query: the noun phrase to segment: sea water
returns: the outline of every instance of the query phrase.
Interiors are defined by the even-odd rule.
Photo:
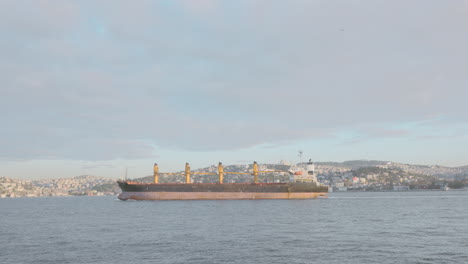
[[[216,201],[120,201],[114,197],[70,197],[10,198],[0,199],[0,263],[7,263],[289,263],[468,263],[468,191],[428,191],[424,192],[387,192],[331,193],[329,198],[308,200],[238,200]]]

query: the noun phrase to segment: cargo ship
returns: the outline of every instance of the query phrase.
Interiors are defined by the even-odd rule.
[[[313,168],[313,164],[309,161],[305,169],[293,171],[287,171],[292,175],[290,182],[282,183],[258,183],[258,173],[284,172],[286,171],[258,171],[258,164],[254,161],[252,173],[236,172],[224,172],[221,161],[218,166],[218,173],[214,173],[192,172],[188,163],[186,163],[185,172],[180,174],[185,174],[186,179],[186,183],[159,183],[159,174],[178,174],[180,173],[159,173],[159,168],[157,164],[154,165],[154,183],[143,183],[128,181],[118,181],[118,185],[122,189],[122,193],[117,197],[121,200],[222,200],[245,199],[308,199],[326,196],[328,191],[328,186],[320,185],[316,180]],[[224,183],[224,174],[250,174],[254,176],[253,183]],[[216,183],[191,183],[190,174],[217,174],[220,180]]]

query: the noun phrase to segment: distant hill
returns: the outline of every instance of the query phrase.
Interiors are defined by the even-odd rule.
[[[341,179],[348,183],[351,176],[364,177],[371,175],[377,175],[395,182],[402,179],[418,179],[421,183],[428,182],[432,183],[437,181],[450,182],[454,187],[456,182],[462,187],[468,180],[468,166],[448,167],[437,165],[416,165],[374,160],[351,160],[342,162],[315,162],[316,174],[320,179]],[[22,197],[84,195],[108,195],[115,194],[120,192],[115,179],[99,177],[88,175],[82,175],[71,178],[32,180],[22,180],[0,177],[0,197]],[[240,165],[228,165],[224,167],[225,171],[248,173],[239,175],[231,174],[225,175],[225,182],[252,182],[253,177],[249,174],[252,170],[252,164],[244,164]],[[259,175],[260,182],[283,182],[289,180],[289,173],[267,173]],[[218,175],[202,175],[192,174],[191,177],[194,182],[218,182]],[[276,170],[287,171],[292,167],[288,165],[272,164],[259,164],[261,170]],[[160,182],[184,182],[186,178],[182,175],[160,175]],[[192,171],[217,173],[217,168],[216,164],[206,168],[192,169]],[[153,175],[130,179],[138,182],[149,183],[153,182]]]
[[[323,165],[339,167],[344,168],[350,168],[355,169],[363,167],[369,167],[381,165],[385,165],[389,162],[387,161],[367,160],[350,160],[352,161],[336,162],[317,162],[314,164],[319,165]]]
[[[235,175],[226,173],[224,180],[226,182],[234,182],[239,183],[252,182],[253,178],[251,175]],[[239,172],[248,173],[252,171],[252,164],[247,164],[245,165],[230,165],[224,166],[224,172]],[[192,174],[191,177],[194,182],[202,183],[217,182],[218,180],[218,175],[202,175]],[[159,179],[160,183],[171,182],[185,182],[185,176],[181,175],[160,175]],[[260,164],[260,170],[278,170],[287,172],[291,167],[287,165],[273,164]],[[260,174],[259,177],[261,183],[267,176],[269,180],[273,180],[286,181],[289,179],[289,173],[283,173],[288,175],[279,175],[277,172],[274,176],[269,173],[265,174]],[[217,173],[217,166],[213,166],[202,168],[196,169],[192,169],[192,171],[200,172],[204,172]],[[144,177],[131,179],[133,181],[145,183],[149,183],[153,182],[153,175]],[[179,173],[183,173],[183,171],[179,171]]]
[[[462,176],[468,176],[468,166],[454,167],[448,167],[437,165],[418,165],[398,163],[388,161],[370,160],[349,160],[351,161],[337,162],[315,162],[316,169],[319,171],[326,167],[327,172],[352,170],[356,170],[360,168],[379,167],[381,168],[396,169],[420,175],[425,175],[446,178],[453,178]],[[224,167],[225,171],[246,172],[251,171],[252,164],[247,164],[245,165],[229,165]],[[290,167],[286,165],[272,164],[259,164],[270,170],[282,170],[287,171]],[[203,181],[202,179],[215,181],[217,177],[216,175],[209,176],[192,175],[195,180]],[[216,172],[217,170],[215,166],[211,166],[203,168],[195,169],[193,171],[204,172]],[[145,182],[153,182],[153,176],[147,176],[133,179],[134,181]],[[168,178],[168,181],[182,179],[183,176],[176,176]],[[242,180],[242,177],[237,177],[238,180]]]
[[[37,180],[21,180],[3,177],[0,177],[0,197],[30,197],[53,196],[87,195],[114,195],[120,191],[114,179],[87,175],[83,175],[71,178],[47,179]]]

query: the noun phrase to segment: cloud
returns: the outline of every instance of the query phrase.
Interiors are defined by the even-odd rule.
[[[71,31],[77,30],[82,19],[81,12],[79,4],[74,1],[34,0],[24,0],[12,1],[9,0],[0,2],[0,29],[5,33],[12,34],[14,38],[18,38],[24,40],[34,41],[45,38],[52,38],[66,34]],[[6,39],[11,40],[11,38]]]
[[[212,15],[212,12],[216,12],[216,9],[218,1],[210,0],[187,0],[183,1],[178,1],[183,7],[187,9],[191,12],[197,15]]]
[[[357,132],[357,136],[352,137],[352,138],[345,141],[344,143],[347,144],[353,144],[360,143],[364,141],[379,139],[403,138],[406,137],[411,136],[412,132],[408,130],[400,129],[373,128],[369,128],[371,129],[361,130]]]
[[[0,6],[0,28],[5,32],[0,43],[0,114],[5,126],[0,132],[0,159],[64,158],[68,159],[105,160],[123,158],[133,159],[153,157],[160,147],[200,151],[245,149],[254,146],[276,146],[303,140],[320,140],[341,131],[351,131],[377,123],[389,124],[386,128],[360,131],[357,140],[404,137],[412,137],[412,130],[391,129],[402,123],[423,120],[432,115],[442,115],[466,124],[468,112],[463,109],[468,94],[466,73],[468,58],[465,51],[467,45],[466,10],[456,2],[425,2],[423,10],[419,9],[422,2],[406,3],[374,1],[355,3],[308,1],[290,3],[264,1],[250,2],[180,2],[176,4],[148,1],[140,1],[130,4],[126,1],[1,1]],[[400,18],[394,17],[397,10]]]
[[[95,169],[102,168],[111,169],[118,168],[117,166],[109,164],[105,164],[93,162],[91,163],[87,163],[81,167],[83,168],[81,169]]]

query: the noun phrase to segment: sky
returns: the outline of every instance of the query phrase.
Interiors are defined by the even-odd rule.
[[[3,0],[0,4],[0,171],[0,177],[28,179],[71,177],[85,174],[122,179],[127,167],[129,177],[152,175],[152,164],[156,161],[164,172],[183,170],[185,162],[190,162],[192,168],[205,167],[221,161],[225,164],[276,163],[280,161],[299,162],[298,151],[302,150],[304,159],[319,161],[341,161],[359,159],[382,160],[406,163],[452,166],[468,165],[468,1],[410,0],[298,0],[286,1],[264,0],[225,1],[197,0],[154,1],[86,0]]]

